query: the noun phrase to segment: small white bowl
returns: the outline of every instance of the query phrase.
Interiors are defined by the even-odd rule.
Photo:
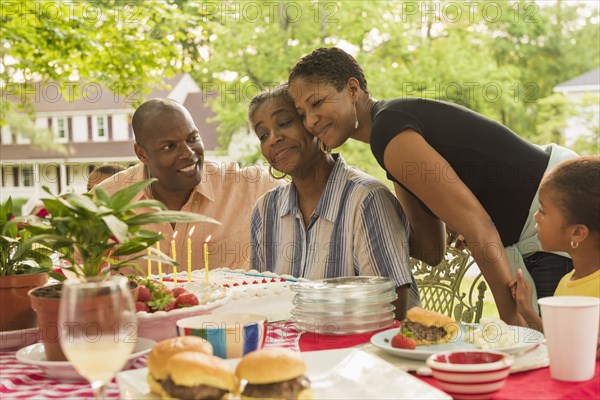
[[[455,399],[489,399],[502,388],[510,371],[514,358],[502,352],[483,350],[469,350],[467,351],[452,351],[433,354],[427,359],[426,363],[440,387]]]

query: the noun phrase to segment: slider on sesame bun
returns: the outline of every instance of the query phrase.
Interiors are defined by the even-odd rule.
[[[147,378],[151,391],[156,394],[160,395],[164,395],[160,382],[168,377],[167,362],[169,358],[176,354],[187,351],[191,351],[213,355],[213,348],[209,341],[202,338],[193,336],[183,336],[168,339],[161,341],[154,346],[148,356],[147,365],[149,372]]]
[[[241,395],[241,399],[311,399],[310,381],[305,375],[307,368],[305,362],[297,352],[281,348],[270,348],[252,352],[243,357],[236,369],[236,375],[247,382]]]
[[[168,359],[166,365],[169,376],[161,382],[164,399],[195,399],[218,400],[224,399],[230,393],[237,394],[239,387],[239,381],[235,374],[229,370],[226,363],[221,358],[208,354],[186,351],[177,354]]]

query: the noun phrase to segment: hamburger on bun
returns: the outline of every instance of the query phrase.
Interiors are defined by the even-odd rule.
[[[213,348],[210,342],[202,338],[193,336],[183,336],[168,339],[161,341],[154,345],[147,359],[147,366],[149,371],[147,379],[152,392],[159,395],[163,395],[161,381],[168,377],[167,364],[168,359],[174,355],[186,351],[193,351],[213,355]]]
[[[406,319],[402,321],[401,328],[401,333],[413,339],[417,345],[425,345],[446,343],[455,338],[459,332],[459,327],[457,323],[449,317],[434,311],[426,310],[419,307],[413,307],[407,311]]]
[[[241,394],[241,399],[311,399],[310,381],[305,375],[307,368],[305,362],[297,352],[282,348],[272,348],[253,351],[242,358],[235,371],[236,375],[247,382]]]
[[[166,363],[168,374],[167,378],[161,381],[163,399],[199,399],[218,400],[223,399],[230,393],[237,394],[239,387],[239,381],[235,374],[229,370],[226,363],[221,358],[208,354],[191,351],[185,351],[170,357]]]

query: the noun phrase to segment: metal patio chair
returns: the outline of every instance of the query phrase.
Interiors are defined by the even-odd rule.
[[[461,250],[448,246],[442,263],[433,267],[419,260],[412,259],[412,271],[419,288],[423,308],[435,311],[448,316],[459,322],[478,323],[482,315],[484,302],[483,301],[487,286],[480,272],[467,291],[461,290],[461,284],[468,270],[475,264],[468,250]]]

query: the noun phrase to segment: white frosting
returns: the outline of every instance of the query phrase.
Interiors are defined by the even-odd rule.
[[[256,270],[245,271],[240,269],[219,268],[209,271],[209,282],[220,284],[230,289],[233,295],[233,299],[255,297],[274,296],[290,292],[290,285],[297,282],[305,282],[309,280],[302,278],[295,278],[289,275],[281,275],[271,272],[260,272]],[[205,282],[205,270],[195,270],[191,272],[192,282]],[[179,283],[183,283],[187,282],[187,272],[178,273]],[[162,276],[166,280],[172,280],[172,274],[166,274]]]

